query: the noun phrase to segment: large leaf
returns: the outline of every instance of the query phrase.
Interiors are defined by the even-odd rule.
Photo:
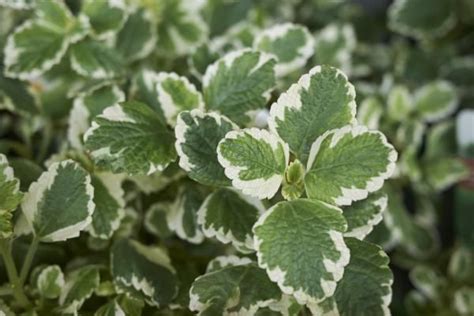
[[[346,76],[335,68],[327,66],[317,66],[301,77],[297,84],[293,84],[288,91],[280,95],[277,102],[272,105],[270,112],[271,116],[268,123],[271,130],[279,135],[289,146],[291,151],[296,154],[297,158],[304,163],[308,160],[311,145],[315,140],[329,129],[338,128],[355,123],[356,108],[354,87],[348,81]]]
[[[13,216],[12,212],[15,210],[20,203],[24,195],[20,191],[20,182],[14,175],[13,169],[9,165],[6,155],[0,154],[0,238],[8,238],[12,233],[13,229],[11,221]]]
[[[345,269],[343,278],[338,283],[334,296],[330,298],[318,305],[309,306],[315,315],[356,315],[379,316],[391,315],[388,307],[391,301],[392,295],[391,286],[393,282],[393,275],[388,265],[389,261],[388,257],[379,246],[353,238],[346,238],[345,241],[350,250],[350,261]]]
[[[375,131],[369,131],[363,126],[347,126],[340,129],[329,131],[317,139],[311,149],[307,167],[307,173],[305,177],[305,186],[308,197],[339,205],[349,205],[354,201],[365,199],[369,193],[379,190],[382,186],[385,180],[391,176],[395,168],[397,153],[382,133]]]
[[[343,241],[343,233],[346,229],[347,225],[340,209],[322,202],[302,199],[286,202],[280,202],[267,211],[254,226],[255,242],[259,266],[267,270],[270,279],[278,284],[283,293],[293,295],[300,304],[315,303],[333,295],[338,281],[342,278],[345,266],[349,263],[349,250]]]
[[[199,210],[198,215],[198,223],[202,226],[204,234],[209,238],[214,237],[224,243],[230,243],[239,250],[245,253],[253,251],[253,237],[252,228],[258,219],[263,210],[263,206],[257,199],[251,199],[236,192],[230,189],[222,188],[210,195],[205,201]]]
[[[113,276],[115,285],[119,291],[127,293],[132,296],[144,299],[152,305],[166,305],[170,302],[177,292],[177,282],[174,270],[167,255],[159,248],[145,246],[135,241],[122,239],[116,242],[112,248],[111,257],[111,272]]]
[[[235,122],[242,125],[250,121],[249,113],[253,111],[264,108],[270,97],[270,93],[275,85],[275,73],[274,69],[276,61],[271,55],[247,49],[231,52],[208,67],[203,78],[204,97],[206,106],[208,110],[213,110],[225,115]]]
[[[94,189],[91,184],[91,179],[88,173],[76,163],[70,160],[66,160],[58,163],[51,164],[47,171],[42,174],[37,181],[31,184],[29,190],[22,203],[22,209],[25,216],[29,223],[32,227],[35,235],[41,240],[47,242],[61,241],[79,236],[81,230],[83,230],[90,224],[95,207],[93,200]]]
[[[108,79],[117,77],[122,73],[124,66],[121,56],[112,48],[103,43],[90,39],[86,39],[72,46],[70,52],[71,68],[82,76],[94,79]]]
[[[180,167],[185,170],[192,179],[206,185],[217,186],[225,186],[231,183],[224,173],[224,169],[219,163],[217,157],[217,148],[219,143],[229,131],[237,129],[236,125],[224,116],[219,115],[215,113],[204,113],[199,110],[194,110],[190,112],[184,110],[178,117],[177,124],[175,129],[176,139],[176,150],[180,158],[179,163]]]
[[[301,25],[297,25],[290,23],[276,25],[263,31],[255,38],[253,46],[258,50],[273,54],[277,57],[278,62],[275,68],[276,76],[282,76],[302,68],[306,63],[309,58],[314,54],[314,41],[312,36],[306,27]]]
[[[421,118],[429,122],[437,121],[450,115],[453,113],[458,105],[458,97],[455,88],[451,83],[444,81],[437,81],[425,85],[418,90],[415,95],[415,101],[414,108]]]
[[[375,193],[370,195],[367,199],[353,203],[352,205],[343,209],[343,214],[348,224],[347,232],[343,235],[346,237],[354,237],[363,240],[373,229],[376,225],[382,221],[382,214],[387,207],[387,201],[388,199],[386,194],[379,193]]]
[[[289,161],[289,153],[288,146],[277,137],[266,130],[261,130],[254,128],[241,131],[232,131],[227,133],[225,138],[219,143],[218,150],[218,158],[219,162],[225,169],[226,176],[232,180],[233,186],[247,194],[261,199],[274,197],[279,188],[283,179],[286,167]]]
[[[155,112],[145,104],[134,101],[129,101],[106,108],[103,113],[95,118],[91,127],[84,136],[86,150],[87,148],[98,167],[117,173],[126,172],[130,174],[150,174],[158,170],[162,170],[175,159],[176,155],[174,148],[174,137]]]
[[[440,0],[434,1],[427,7],[425,0],[395,0],[391,6],[388,13],[390,28],[402,34],[415,37],[421,39],[428,37],[438,37],[442,36],[452,29],[456,22],[456,18],[455,3],[450,0]]]
[[[189,308],[193,311],[197,311],[199,315],[205,316],[238,314],[239,315],[254,315],[259,308],[267,306],[272,302],[280,300],[281,293],[276,285],[270,281],[264,271],[260,269],[257,265],[252,263],[243,265],[231,266],[209,273],[197,278],[190,289],[190,301]]]

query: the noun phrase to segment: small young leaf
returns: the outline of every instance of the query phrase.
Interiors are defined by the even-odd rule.
[[[343,276],[344,268],[349,262],[349,250],[346,246],[343,239],[343,233],[346,229],[347,225],[340,209],[322,202],[304,199],[300,199],[292,201],[277,203],[262,216],[253,228],[259,266],[267,270],[270,279],[278,284],[283,293],[294,296],[300,304],[315,303],[333,295],[337,283]]]
[[[94,198],[93,200],[96,206],[95,210],[92,216],[92,221],[89,227],[90,234],[94,237],[102,239],[109,239],[112,235],[119,227],[121,221],[125,215],[124,207],[125,205],[124,196],[124,192],[121,186],[123,177],[121,175],[107,174],[99,174],[92,177],[92,185],[94,188]]]
[[[274,68],[276,63],[275,59],[271,55],[261,52],[245,49],[229,53],[208,67],[203,78],[203,85],[206,108],[221,113],[240,125],[244,125],[250,121],[248,114],[252,111],[264,108],[270,97],[270,93],[275,85],[275,73]]]
[[[167,218],[168,226],[182,239],[186,240],[191,243],[198,244],[204,240],[204,236],[197,222],[197,213],[204,200],[203,194],[199,192],[196,187],[188,186],[190,187],[184,187],[178,192],[176,200],[171,206],[169,211],[167,214]]]
[[[192,110],[191,112],[185,111],[178,116],[175,132],[176,138],[176,150],[180,158],[179,163],[180,167],[188,172],[188,176],[192,179],[205,185],[218,186],[226,186],[230,184],[229,179],[225,176],[223,167],[219,164],[217,156],[217,148],[219,143],[225,136],[230,131],[237,129],[236,125],[224,116],[219,115],[215,113],[204,113],[199,110]]]
[[[146,57],[155,49],[157,38],[156,23],[150,11],[142,8],[135,8],[130,14],[124,25],[116,36],[115,44],[116,48],[121,54],[127,62],[132,62]]]
[[[23,195],[20,191],[20,184],[19,179],[15,178],[13,169],[9,165],[6,155],[0,154],[0,238],[8,238],[12,234],[13,230],[12,224],[11,222],[13,214],[12,213],[21,202]]]
[[[220,142],[217,150],[219,163],[224,167],[226,176],[232,180],[233,186],[248,195],[256,197],[261,199],[274,197],[279,188],[283,179],[286,167],[289,161],[289,150],[287,145],[276,136],[265,130],[261,130],[254,128],[241,131],[232,131],[227,133],[225,138]]]
[[[428,122],[432,122],[437,121],[450,115],[453,113],[458,105],[458,97],[454,86],[448,82],[444,81],[437,81],[425,85],[418,90],[415,95],[415,103],[414,107],[416,112],[420,115],[421,118]]]
[[[190,301],[189,308],[193,311],[197,311],[199,315],[228,315],[232,314],[245,315],[254,315],[257,310],[262,307],[268,306],[271,302],[280,300],[281,293],[276,285],[270,281],[264,271],[258,268],[257,264],[248,264],[244,265],[229,266],[217,271],[209,273],[197,278],[190,289]]]
[[[204,234],[209,238],[215,237],[220,241],[224,243],[230,243],[240,251],[246,253],[253,251],[253,240],[252,227],[258,219],[263,210],[263,206],[257,199],[251,199],[236,192],[230,189],[223,188],[211,194],[205,201],[198,212],[198,223],[202,226]]]
[[[39,274],[37,280],[37,287],[39,292],[42,297],[49,299],[54,299],[58,297],[61,293],[65,285],[64,276],[62,271],[60,267],[56,265],[52,265],[43,269]]]
[[[167,215],[170,211],[171,207],[169,203],[158,202],[150,206],[146,214],[144,222],[145,227],[148,232],[161,238],[166,238],[172,235],[172,231],[168,224],[167,219]]]
[[[63,312],[67,314],[72,313],[76,313],[81,307],[85,300],[91,297],[97,287],[99,286],[100,280],[99,270],[97,266],[85,266],[74,271],[67,276],[65,284],[61,291],[61,295],[59,299],[59,302],[62,307]]]
[[[348,81],[346,76],[337,69],[327,66],[317,66],[301,77],[297,84],[293,84],[288,91],[280,95],[277,102],[272,105],[270,112],[271,116],[268,123],[271,131],[277,134],[288,144],[290,149],[302,163],[306,163],[309,155],[311,144],[327,130],[342,127],[348,124],[355,124],[356,105],[354,87]]]
[[[127,16],[125,1],[121,0],[104,0],[102,1],[88,0],[83,1],[82,12],[87,16],[95,35],[99,38],[107,38],[113,36],[116,31],[122,28]]]
[[[343,209],[343,214],[348,224],[348,228],[344,235],[346,237],[353,237],[362,240],[371,232],[376,225],[382,221],[382,213],[387,209],[387,201],[388,199],[386,194],[376,193],[370,195],[367,199],[353,203],[352,205]]]
[[[183,111],[197,109],[204,109],[204,105],[201,93],[197,91],[195,86],[185,77],[179,76],[175,73],[166,73],[162,72],[158,74],[156,91],[158,95],[158,99],[165,117],[169,124],[173,126],[176,124],[176,118],[179,113]]]
[[[314,52],[314,39],[305,26],[288,23],[282,24],[276,25],[262,32],[255,38],[253,46],[255,49],[275,55],[277,58],[278,62],[275,68],[276,75],[280,77],[284,76],[303,67]]]
[[[78,237],[81,231],[90,224],[95,207],[93,200],[94,190],[91,184],[91,179],[88,173],[76,163],[71,160],[68,160],[51,164],[47,171],[42,174],[36,182],[32,183],[22,203],[22,210],[27,220],[32,227],[35,235],[43,241],[48,242],[62,241],[71,238]]]
[[[159,248],[145,246],[135,241],[123,239],[117,241],[114,245],[111,252],[111,272],[113,276],[115,285],[120,292],[124,292],[134,297],[145,299],[150,304],[157,306],[165,305],[171,302],[172,298],[177,294],[177,282],[174,270],[167,255]]]
[[[365,199],[369,193],[379,190],[382,186],[385,180],[391,176],[395,168],[397,153],[382,133],[375,131],[368,131],[366,127],[360,126],[347,126],[340,129],[329,131],[315,141],[310,152],[305,179],[306,192],[309,197],[337,205],[349,205],[354,201]]]
[[[117,173],[126,172],[130,174],[151,174],[156,171],[162,170],[175,159],[176,155],[174,148],[174,136],[167,128],[156,113],[145,104],[134,101],[129,101],[106,108],[103,113],[95,118],[90,129],[84,134],[85,145],[98,167]]]
[[[345,267],[344,276],[338,283],[334,296],[324,301],[320,304],[309,306],[314,315],[356,315],[379,316],[391,315],[388,307],[391,301],[392,295],[391,286],[393,282],[393,276],[388,265],[389,261],[388,257],[379,246],[353,238],[345,238],[345,241],[350,250],[351,255],[349,264]]]
[[[456,13],[454,3],[450,0],[441,0],[434,2],[429,6],[422,0],[395,0],[392,4],[388,11],[389,27],[393,30],[402,34],[420,39],[435,37],[441,37],[453,28],[456,22]]]
[[[97,79],[110,79],[118,76],[122,73],[123,67],[123,62],[120,55],[112,48],[103,43],[90,39],[86,39],[72,46],[70,52],[71,68],[80,75],[88,78]]]

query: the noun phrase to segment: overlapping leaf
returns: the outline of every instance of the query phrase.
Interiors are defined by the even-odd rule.
[[[6,156],[0,153],[0,238],[8,238],[12,233],[13,229],[11,221],[13,216],[12,213],[21,202],[23,195],[20,191],[20,182],[14,175],[13,168],[10,167]]]
[[[113,36],[115,32],[121,29],[127,17],[127,13],[125,1],[121,0],[106,0],[102,1],[84,0],[82,8],[82,13],[87,16],[95,35],[99,38],[107,38]]]
[[[63,311],[67,314],[71,313],[72,314],[76,313],[81,307],[85,300],[91,297],[95,289],[99,286],[100,278],[98,267],[92,265],[80,268],[72,272],[67,276],[65,284],[61,290],[61,294],[59,301]]]

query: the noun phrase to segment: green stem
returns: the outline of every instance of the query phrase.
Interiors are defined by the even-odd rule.
[[[3,259],[7,274],[11,284],[14,297],[15,297],[18,302],[22,307],[26,307],[30,305],[30,302],[26,296],[23,290],[19,276],[14,262],[11,253],[9,242],[3,239],[0,242],[0,252],[3,258]]]
[[[38,247],[39,241],[36,237],[33,237],[32,241],[27,252],[24,262],[21,269],[20,276],[21,285],[23,285],[25,281],[29,271],[35,254]]]

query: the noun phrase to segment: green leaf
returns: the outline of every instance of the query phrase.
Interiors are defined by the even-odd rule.
[[[65,285],[64,276],[62,271],[60,267],[56,265],[52,265],[42,269],[38,276],[36,285],[39,293],[43,297],[49,299],[54,299],[59,297]]]
[[[264,271],[258,268],[257,264],[245,264],[247,265],[229,266],[224,268],[204,275],[197,278],[190,289],[190,301],[189,308],[193,311],[197,311],[199,315],[228,315],[232,314],[247,315],[253,315],[259,308],[267,306],[271,303],[280,299],[281,293],[276,285],[270,281]]]
[[[279,24],[263,31],[255,38],[253,46],[255,49],[275,55],[277,58],[278,62],[275,68],[276,75],[280,77],[302,68],[310,57],[314,54],[314,39],[305,26],[288,23],[284,24]]]
[[[67,276],[65,284],[61,291],[61,295],[59,299],[59,302],[62,307],[63,312],[68,313],[76,313],[81,307],[85,300],[91,297],[97,287],[99,286],[100,280],[99,270],[97,266],[85,266],[74,271]]]
[[[426,149],[423,155],[423,158],[428,159],[435,159],[441,157],[451,156],[452,154],[457,152],[458,145],[456,141],[456,128],[463,129],[459,124],[455,124],[455,120],[445,120],[447,121],[440,122],[430,127],[427,132]],[[463,145],[459,144],[459,148]]]
[[[250,121],[249,115],[251,111],[265,108],[266,104],[270,97],[270,93],[275,85],[275,73],[274,69],[276,61],[271,55],[247,49],[231,52],[208,67],[203,78],[203,82],[204,98],[207,109],[221,113],[240,125],[244,125]]]
[[[333,297],[328,299],[321,304],[309,306],[314,315],[356,315],[379,316],[390,315],[389,305],[392,297],[392,293],[391,286],[393,282],[393,275],[388,265],[390,261],[388,257],[379,246],[353,238],[345,238],[345,241],[350,250],[350,263],[345,267],[344,276],[338,283]]]
[[[95,207],[93,200],[94,190],[91,184],[91,179],[88,173],[74,161],[69,160],[51,164],[47,171],[42,174],[37,181],[31,184],[29,190],[22,203],[22,210],[28,222],[32,227],[35,235],[41,240],[45,242],[50,242],[61,241],[79,236],[80,232],[90,224]]]
[[[135,241],[122,239],[117,241],[114,245],[111,252],[111,272],[118,291],[126,293],[131,296],[144,299],[150,304],[158,306],[169,304],[177,292],[177,282],[174,270],[170,263],[170,260],[164,251],[156,247],[145,246]]]
[[[225,136],[230,131],[237,129],[237,126],[227,118],[216,113],[203,113],[201,110],[183,111],[178,117],[175,130],[176,140],[176,150],[180,158],[179,163],[180,167],[185,170],[190,178],[205,185],[218,186],[226,186],[231,183],[224,173],[224,169],[219,163],[217,157],[217,147],[219,143]]]
[[[206,269],[206,274],[220,270],[226,267],[233,266],[246,265],[252,263],[252,260],[246,257],[240,257],[233,255],[228,255],[224,256],[219,256],[215,258],[210,261],[209,262]]]
[[[150,11],[142,8],[136,8],[130,14],[124,25],[116,36],[115,44],[116,48],[121,54],[127,62],[132,62],[147,57],[156,47],[157,35],[156,28],[156,23]]]
[[[121,29],[127,17],[126,6],[125,2],[122,0],[105,0],[101,1],[89,0],[84,0],[81,12],[87,16],[95,35],[99,38],[108,38],[113,36],[115,32]]]
[[[154,110],[159,116],[163,122],[167,122],[158,96],[158,73],[148,69],[144,69],[138,72],[138,73],[133,79],[131,91],[131,99],[142,102],[146,104]]]
[[[161,238],[169,237],[172,233],[171,229],[168,224],[167,219],[167,215],[170,211],[171,207],[169,203],[163,202],[158,202],[151,205],[147,212],[145,216],[144,224],[147,231],[152,234]]]
[[[437,81],[425,85],[418,90],[415,95],[415,103],[414,108],[421,118],[428,122],[432,122],[437,121],[450,115],[454,112],[458,105],[458,97],[454,86],[446,81]]]
[[[75,19],[62,1],[39,1],[36,6],[36,17],[27,21],[17,28],[14,33],[10,35],[6,43],[4,65],[5,63],[5,74],[10,77],[18,78],[24,80],[33,79],[39,76],[60,62],[70,44],[80,39],[86,35],[87,23],[83,18]]]
[[[446,285],[447,280],[442,276],[435,270],[428,266],[421,264],[419,264],[411,270],[409,275],[411,283],[419,290],[428,298],[435,301],[441,299],[443,292],[447,290]]]
[[[362,125],[366,126],[370,129],[378,129],[379,127],[380,121],[384,112],[384,108],[380,101],[375,97],[369,97],[364,99],[358,108],[357,115],[357,121]]]
[[[219,163],[224,167],[226,176],[232,180],[232,185],[244,193],[261,199],[274,197],[282,182],[289,159],[289,153],[288,146],[276,136],[265,130],[252,128],[239,131],[231,131],[227,133],[225,138],[220,142],[217,150]]]
[[[15,177],[13,168],[9,166],[8,160],[6,156],[0,153],[0,238],[8,238],[13,232],[12,222],[11,222],[13,215],[12,213],[22,201],[23,195],[20,191],[20,181]]]
[[[97,79],[109,79],[120,76],[124,68],[121,56],[112,48],[103,43],[90,39],[86,39],[72,46],[70,52],[71,68],[78,73],[78,74],[88,78]]]
[[[198,46],[192,53],[188,58],[188,64],[190,68],[190,72],[195,76],[201,80],[208,66],[216,61],[219,57],[219,55],[213,47],[206,43],[205,43]]]
[[[157,77],[157,83],[156,90],[158,95],[158,99],[165,117],[168,123],[173,126],[176,124],[177,115],[183,111],[189,111],[195,109],[204,109],[204,105],[201,93],[196,88],[186,77],[179,76],[175,73],[168,73],[160,72]]]
[[[470,172],[467,166],[458,158],[443,158],[439,157],[432,160],[427,161],[422,164],[427,182],[437,191],[442,191],[446,189],[460,181],[469,177]]]
[[[117,173],[125,172],[131,174],[151,174],[156,171],[162,170],[175,159],[176,155],[174,148],[174,136],[167,128],[156,113],[145,104],[134,101],[128,101],[106,108],[103,113],[95,118],[91,127],[84,136],[86,150],[90,151],[91,156],[98,167]]]
[[[324,64],[336,67],[347,73],[351,71],[351,55],[356,46],[356,36],[352,25],[348,24],[343,24],[331,23],[326,26],[316,35],[315,42],[315,60],[317,64]]]
[[[175,56],[180,56],[188,54],[196,47],[206,40],[208,33],[208,28],[200,14],[202,7],[205,2],[201,1],[171,0],[161,1],[162,9],[160,16],[159,37],[158,44],[164,53]]]
[[[377,131],[370,131],[364,126],[347,126],[340,129],[329,131],[315,141],[311,149],[307,167],[307,173],[305,177],[305,186],[308,197],[337,205],[349,205],[354,201],[365,199],[369,193],[379,190],[382,186],[385,180],[391,176],[395,168],[397,153],[387,141],[384,135]]]
[[[462,315],[467,315],[473,311],[474,309],[474,288],[465,286],[464,286],[460,288],[454,293],[454,307],[456,311]]]
[[[267,211],[259,220],[253,228],[259,266],[267,270],[270,279],[278,284],[283,293],[294,296],[300,304],[315,303],[333,295],[337,283],[343,276],[344,268],[349,262],[349,250],[346,246],[343,239],[343,233],[346,229],[347,225],[340,209],[322,202],[304,199],[299,199],[292,201],[278,203]]]
[[[423,137],[425,133],[426,128],[426,124],[425,124],[419,120],[413,119],[405,119],[403,123],[400,124],[396,132],[395,140],[399,148],[412,148],[417,151],[423,142]]]
[[[95,313],[94,316],[123,316],[127,315],[117,301],[118,300],[112,300],[99,308]]]
[[[27,116],[35,115],[39,113],[39,99],[31,89],[30,85],[19,80],[7,78],[3,75],[3,67],[0,65],[0,108],[6,108],[7,110]]]
[[[353,237],[362,240],[371,232],[376,225],[382,221],[382,213],[387,209],[387,201],[388,199],[386,194],[379,193],[375,193],[370,195],[367,199],[353,203],[352,205],[343,209],[343,214],[348,224],[348,228],[344,235],[346,237]]]
[[[197,213],[204,200],[203,194],[194,186],[189,186],[187,187],[182,187],[177,194],[177,198],[171,206],[169,211],[167,214],[167,222],[171,230],[175,231],[178,236],[179,237],[191,243],[198,244],[203,242],[204,236],[197,222]]]
[[[411,96],[409,90],[404,86],[394,86],[390,91],[388,95],[387,102],[387,115],[390,119],[401,122],[409,118],[410,113],[414,110],[414,103]]]
[[[82,93],[75,98],[73,104],[69,117],[68,126],[68,140],[71,146],[76,149],[83,149],[83,135],[90,127],[93,118],[100,114],[108,107],[125,100],[125,94],[115,85],[107,85],[102,87],[98,87],[86,92]]]
[[[290,149],[302,163],[306,163],[309,155],[311,144],[320,136],[329,129],[337,128],[356,123],[355,116],[356,112],[355,93],[354,87],[348,81],[346,76],[335,68],[327,66],[318,66],[311,69],[309,73],[302,76],[297,83],[292,85],[287,92],[281,94],[277,102],[272,105],[270,113],[269,123],[270,130],[277,134],[288,144]]]
[[[426,6],[426,2],[422,0],[395,0],[392,4],[388,12],[389,23],[388,24],[391,29],[404,35],[411,36],[419,39],[441,37],[451,30],[456,25],[456,15],[454,3],[450,0],[438,0],[430,4],[430,6]]]
[[[121,187],[123,178],[121,175],[107,174],[98,174],[92,177],[92,185],[94,188],[94,196],[93,200],[96,206],[95,210],[92,216],[92,221],[89,227],[89,232],[93,237],[103,239],[109,239],[112,235],[119,227],[121,221],[125,215],[124,207],[125,205],[124,196],[124,192]]]
[[[223,188],[216,191],[209,196],[202,205],[198,213],[198,223],[202,225],[203,231],[206,237],[210,238],[214,237],[223,243],[231,243],[235,248],[244,253],[252,252],[254,248],[253,245],[253,237],[252,228],[255,223],[264,209],[260,201],[245,196],[231,189]]]
[[[4,6],[12,8],[16,10],[29,9],[33,8],[35,4],[35,0],[0,0],[0,6]]]

